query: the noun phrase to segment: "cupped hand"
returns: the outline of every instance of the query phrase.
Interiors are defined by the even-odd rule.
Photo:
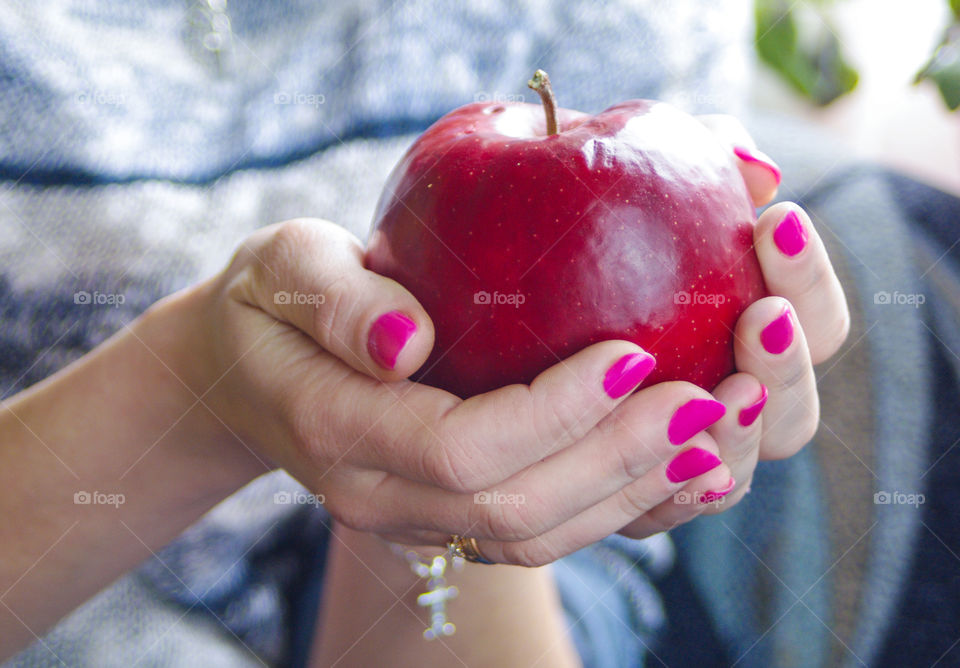
[[[464,400],[442,390],[405,380],[426,360],[433,343],[432,323],[417,301],[397,283],[364,269],[361,242],[340,227],[322,220],[296,220],[261,229],[246,241],[225,272],[198,287],[203,304],[204,349],[194,356],[205,385],[204,401],[224,428],[250,450],[290,472],[315,494],[324,494],[326,507],[339,522],[407,544],[440,546],[453,533],[479,538],[482,552],[492,561],[528,565],[544,564],[601,539],[683,490],[693,494],[723,487],[731,477],[714,439],[704,429],[726,410],[701,388],[682,382],[663,383],[631,394],[653,367],[653,359],[633,343],[612,340],[592,345],[541,373],[530,385],[512,385]]]

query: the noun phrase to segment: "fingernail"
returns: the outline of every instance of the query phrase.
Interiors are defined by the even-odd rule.
[[[735,479],[731,476],[726,486],[719,490],[710,490],[702,494],[699,499],[699,503],[713,503],[724,497],[734,489],[736,483]]]
[[[387,369],[394,369],[400,352],[417,329],[415,322],[399,311],[393,311],[382,315],[374,323],[369,333],[367,349],[372,358],[380,365]]]
[[[666,469],[666,474],[669,481],[673,483],[683,482],[692,479],[717,467],[722,463],[719,457],[708,451],[698,448],[691,448],[682,452],[672,459]]]
[[[789,257],[795,256],[801,252],[806,245],[808,238],[808,234],[795,211],[790,211],[781,221],[776,227],[773,234],[774,241],[780,252]]]
[[[654,368],[656,363],[652,355],[645,353],[631,353],[623,356],[609,368],[605,375],[603,383],[606,392],[612,399],[620,398],[640,384]]]
[[[715,423],[723,417],[726,411],[725,407],[721,402],[710,399],[692,399],[679,407],[672,417],[668,426],[668,437],[671,444],[680,445],[696,434]]]
[[[762,345],[767,352],[773,354],[780,354],[786,350],[792,342],[793,338],[793,325],[790,316],[789,308],[785,306],[782,313],[762,330],[760,336]]]
[[[744,427],[748,427],[754,423],[760,414],[768,398],[768,391],[765,385],[761,385],[761,395],[758,401],[742,409],[739,414],[738,419],[740,425]]]
[[[781,183],[782,174],[778,166],[767,156],[761,152],[757,151],[752,151],[746,147],[736,146],[734,149],[734,155],[745,162],[758,164],[767,169],[773,176],[777,185]]]

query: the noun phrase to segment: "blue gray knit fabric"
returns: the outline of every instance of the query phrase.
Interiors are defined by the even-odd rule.
[[[564,106],[595,111],[622,99],[645,95],[675,101],[694,111],[738,107],[746,75],[747,3],[740,0],[680,3],[630,2],[576,3],[511,0],[466,3],[366,0],[328,3],[296,2],[158,0],[132,3],[82,2],[23,3],[0,15],[0,80],[5,83],[0,105],[0,152],[5,172],[14,179],[113,182],[147,177],[192,182],[215,179],[231,169],[282,164],[353,137],[417,128],[457,106],[477,99],[528,96],[525,85],[535,64],[548,65]],[[218,52],[202,46],[212,35]],[[223,3],[226,12],[209,9]]]

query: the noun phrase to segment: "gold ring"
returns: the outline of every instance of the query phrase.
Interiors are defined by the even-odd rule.
[[[447,549],[454,555],[462,558],[469,562],[485,564],[493,564],[494,562],[490,561],[483,557],[479,550],[477,542],[475,538],[463,537],[454,533],[447,541]]]

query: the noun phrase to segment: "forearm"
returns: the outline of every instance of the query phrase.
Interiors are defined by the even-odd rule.
[[[525,667],[535,665],[564,667],[581,665],[565,628],[556,587],[547,568],[527,569],[519,567],[466,564],[462,572],[452,574],[447,582],[458,587],[460,595],[448,604],[449,617],[457,626],[455,635],[427,642],[421,634],[429,624],[427,611],[417,605],[416,597],[424,591],[425,581],[417,578],[404,560],[393,553],[383,541],[371,535],[359,533],[337,525],[328,560],[312,662],[318,668],[332,665],[355,666],[383,665],[404,666],[442,665],[451,662],[474,666]]]
[[[0,578],[0,659],[9,656],[64,615],[165,544],[225,496],[265,469],[216,423],[216,419],[196,399],[202,384],[187,362],[202,351],[184,349],[200,339],[183,330],[198,320],[191,311],[200,306],[195,293],[164,301],[83,359],[7,401],[0,408]]]

